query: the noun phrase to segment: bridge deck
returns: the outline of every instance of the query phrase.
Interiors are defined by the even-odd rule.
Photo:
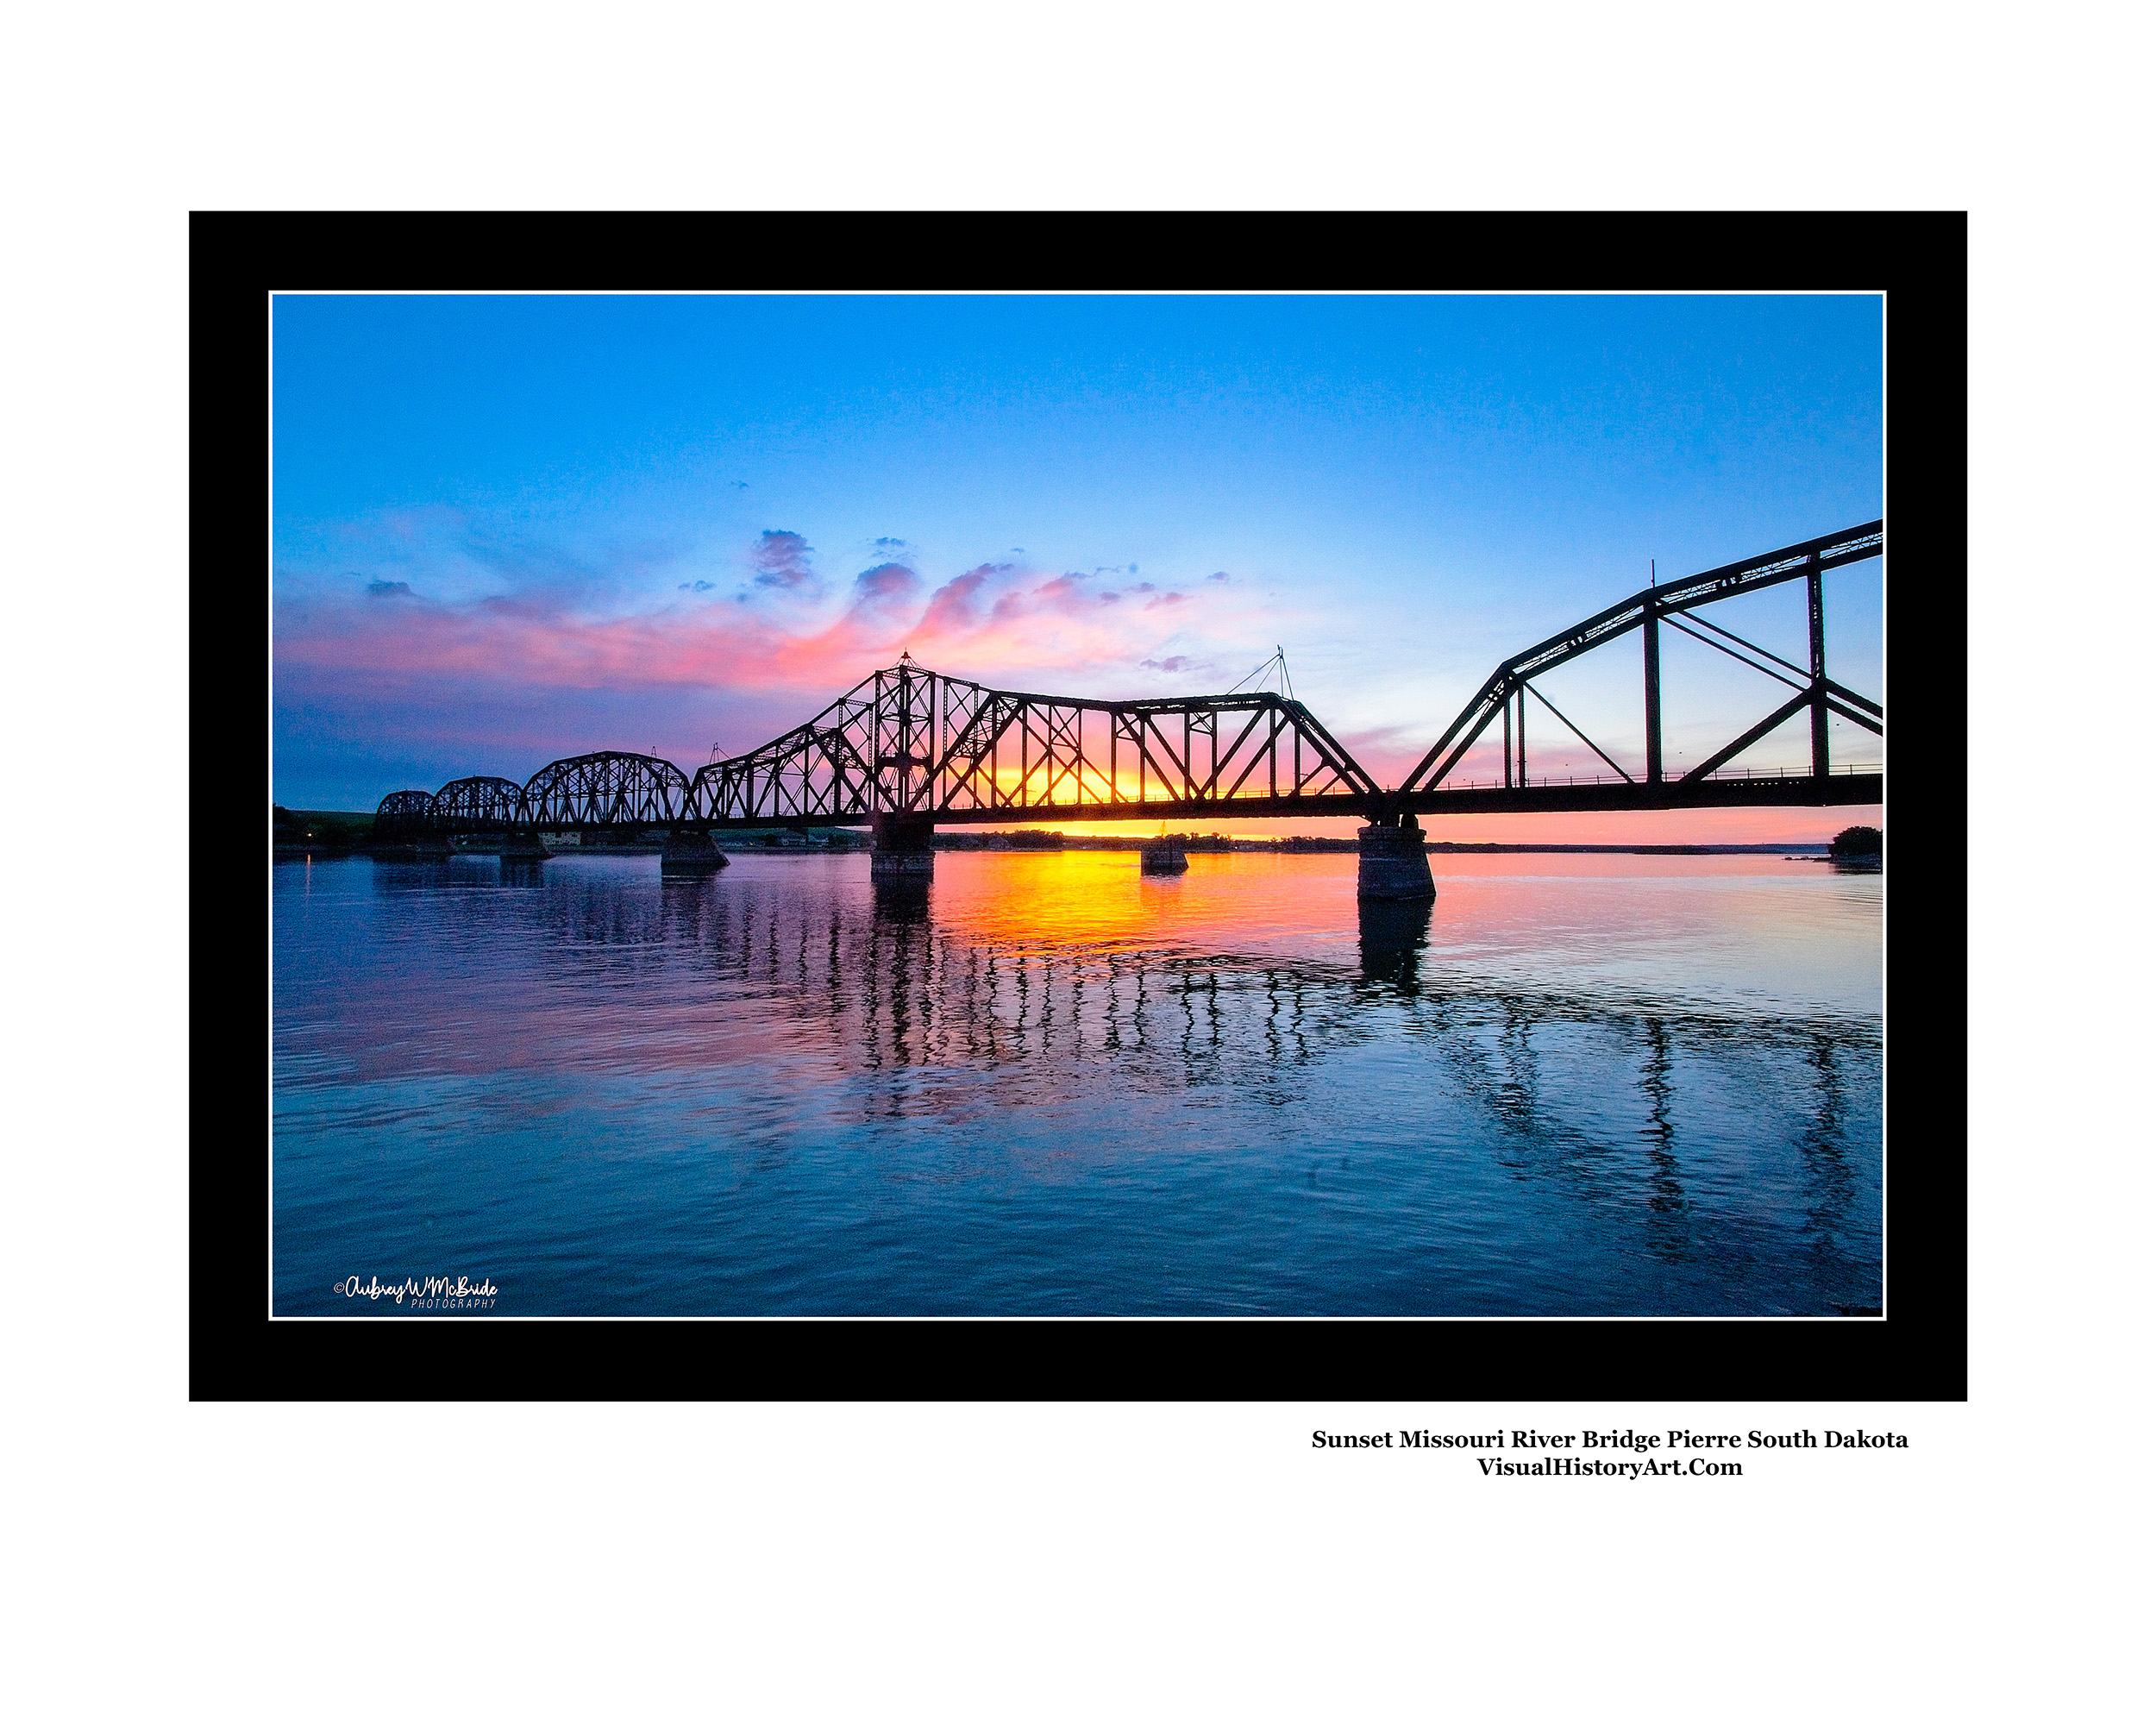
[[[1883,801],[1883,773],[1838,772],[1821,779],[1808,775],[1733,776],[1688,783],[1545,782],[1520,787],[1487,786],[1411,793],[1401,800],[1418,817],[1497,812],[1605,812],[1745,806],[1830,806],[1877,805]],[[930,812],[937,825],[1037,824],[1043,822],[1324,819],[1367,819],[1365,800],[1352,794],[1335,794],[1298,797],[1244,797],[964,808]],[[820,813],[695,821],[689,824],[711,830],[867,826],[871,816]]]

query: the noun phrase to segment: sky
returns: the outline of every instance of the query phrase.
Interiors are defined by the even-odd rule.
[[[1500,661],[1647,584],[1809,538],[1883,514],[1883,305],[1877,296],[279,297],[273,303],[273,796],[291,808],[370,810],[386,792],[482,773],[523,780],[553,758],[605,748],[655,750],[690,770],[796,725],[904,649],[936,671],[1030,692],[1108,698],[1222,692],[1281,648],[1297,695],[1383,784],[1401,780]],[[1876,808],[1447,819],[1433,837],[1670,842],[1822,838]],[[1701,759],[1777,706],[1788,690],[1664,630],[1664,747],[1672,768]],[[1645,756],[1637,634],[1538,681],[1557,706],[1632,771]],[[1883,562],[1827,577],[1829,672],[1883,699]],[[1801,582],[1714,607],[1713,620],[1800,662],[1806,641]],[[1530,731],[1530,774],[1607,771],[1546,717]],[[1802,718],[1732,764],[1796,765],[1809,760]],[[1877,762],[1879,739],[1834,720],[1835,760]],[[1499,771],[1495,730],[1461,775]]]

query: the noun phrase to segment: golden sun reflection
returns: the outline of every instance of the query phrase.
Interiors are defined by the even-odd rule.
[[[1357,856],[1344,853],[1283,857],[1257,854],[1190,854],[1188,873],[1165,877],[1142,875],[1138,851],[939,852],[935,888],[936,919],[958,925],[975,938],[1033,949],[1163,946],[1194,941],[1222,950],[1261,950],[1319,931],[1331,941],[1353,936]]]

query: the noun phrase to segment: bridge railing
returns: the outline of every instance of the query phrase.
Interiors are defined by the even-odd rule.
[[[1449,779],[1433,787],[1436,791],[1506,789],[1509,788],[1641,784],[1638,778],[1622,775],[1545,775],[1508,781],[1501,777],[1489,781]],[[1754,780],[1771,781],[1808,781],[1818,776],[1808,768],[1720,768],[1692,782]],[[1852,762],[1831,766],[1828,776],[1877,775],[1883,770],[1882,762]]]

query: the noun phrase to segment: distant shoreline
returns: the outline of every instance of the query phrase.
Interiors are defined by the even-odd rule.
[[[1777,856],[1823,861],[1831,849],[1827,842],[1727,844],[1592,844],[1426,841],[1425,852],[1439,855]],[[283,858],[370,853],[372,812],[287,810],[279,808],[273,853]],[[1013,852],[1067,850],[1138,850],[1154,840],[1143,834],[1067,834],[1059,830],[1035,828],[995,832],[958,826],[935,834],[936,850]],[[712,833],[721,849],[734,854],[784,854],[806,850],[825,854],[869,849],[868,834],[861,828],[836,826],[813,829],[730,829]],[[1357,852],[1355,837],[1284,834],[1275,839],[1186,832],[1175,834],[1191,854]],[[646,854],[659,850],[664,835],[654,829],[641,838],[618,838],[608,844],[559,843],[559,854]]]
[[[1827,856],[1830,846],[1826,843],[1722,844],[1601,844],[1450,843],[1432,842],[1426,844],[1426,850],[1434,853],[1697,855],[1784,855]]]

